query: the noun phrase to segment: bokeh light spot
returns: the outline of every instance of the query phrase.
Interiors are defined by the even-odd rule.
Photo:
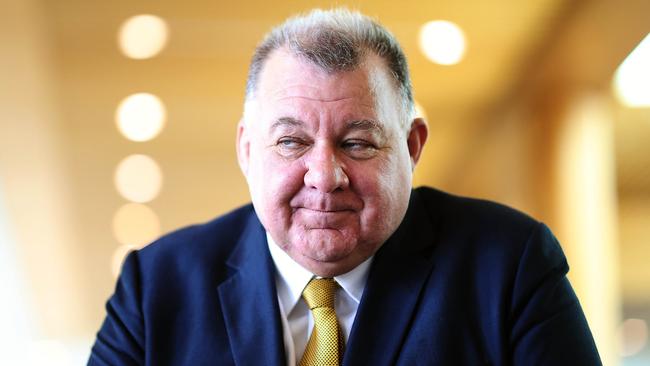
[[[429,21],[421,27],[420,31],[419,42],[420,48],[424,55],[432,62],[443,65],[451,65],[459,63],[465,55],[466,45],[465,37],[462,30],[454,23],[444,20]]]
[[[160,99],[153,94],[145,93],[136,93],[125,98],[119,105],[116,114],[116,120],[119,131],[128,139],[141,142],[150,140],[157,136],[164,126],[166,115],[166,111],[164,105]]]
[[[116,188],[121,195],[126,199],[134,202],[143,203],[148,202],[156,198],[160,191],[162,186],[162,172],[157,162],[147,155],[135,154],[127,157],[119,163],[115,172],[114,180]]]
[[[119,31],[118,38],[119,48],[125,56],[135,59],[145,59],[153,57],[162,51],[168,42],[169,29],[166,22],[160,17],[153,15],[144,14],[142,15],[137,15],[127,19],[121,26]]]
[[[639,108],[650,107],[650,32],[641,42],[626,58],[621,64],[617,70],[614,77],[614,89],[618,100],[626,106],[634,108]]]
[[[119,243],[126,245],[141,246],[146,244],[153,240],[160,235],[160,225],[159,218],[152,209],[145,205],[137,203],[129,203],[122,206],[115,214],[113,220],[113,229],[115,237]]]
[[[628,357],[635,355],[641,351],[646,346],[648,338],[648,329],[646,321],[642,319],[629,318],[622,322],[619,329],[621,342],[621,356]]]

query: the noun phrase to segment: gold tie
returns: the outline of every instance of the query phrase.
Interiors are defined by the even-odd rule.
[[[335,292],[338,285],[335,280],[328,278],[323,278],[319,279],[312,279],[305,288],[302,295],[311,311],[314,319],[314,326],[303,356],[299,364],[301,366],[324,366],[339,365],[343,352],[343,340],[334,307],[335,297]]]

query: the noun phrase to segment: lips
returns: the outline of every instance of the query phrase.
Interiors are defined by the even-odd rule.
[[[362,202],[357,197],[343,196],[334,196],[330,197],[297,197],[290,201],[290,206],[295,210],[302,209],[324,213],[335,213],[345,211],[360,211],[363,206]]]
[[[348,209],[342,210],[324,210],[301,207],[294,209],[294,219],[309,229],[339,229],[349,224],[350,220],[354,219],[356,212]]]
[[[294,209],[300,209],[312,211],[325,214],[326,213],[336,213],[349,212],[354,211],[353,209],[349,208],[329,209],[325,209],[308,207],[297,207]]]

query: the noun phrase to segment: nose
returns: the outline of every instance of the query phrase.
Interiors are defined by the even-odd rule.
[[[331,193],[337,190],[343,190],[348,188],[349,184],[349,179],[344,170],[342,165],[333,148],[325,146],[321,147],[315,146],[306,158],[306,164],[307,170],[304,177],[304,182],[306,187],[318,190],[325,193]]]

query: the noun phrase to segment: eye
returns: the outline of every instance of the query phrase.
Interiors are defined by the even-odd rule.
[[[283,138],[279,140],[277,144],[281,147],[286,148],[295,148],[300,146],[301,144],[297,139],[289,138]]]
[[[378,150],[376,146],[372,143],[365,140],[353,139],[349,139],[351,140],[346,140],[342,143],[342,147],[346,153],[353,158],[358,159],[368,159],[374,156]]]
[[[293,137],[283,137],[278,139],[276,143],[277,150],[281,155],[286,156],[290,156],[294,155],[299,154],[307,147],[307,143],[300,139]]]
[[[370,144],[364,141],[358,140],[347,140],[342,144],[345,149],[350,150],[355,150],[364,149],[370,147]]]
[[[283,148],[289,149],[293,149],[301,147],[305,145],[305,143],[301,141],[301,140],[294,137],[283,137],[278,140],[278,141],[277,145]]]

